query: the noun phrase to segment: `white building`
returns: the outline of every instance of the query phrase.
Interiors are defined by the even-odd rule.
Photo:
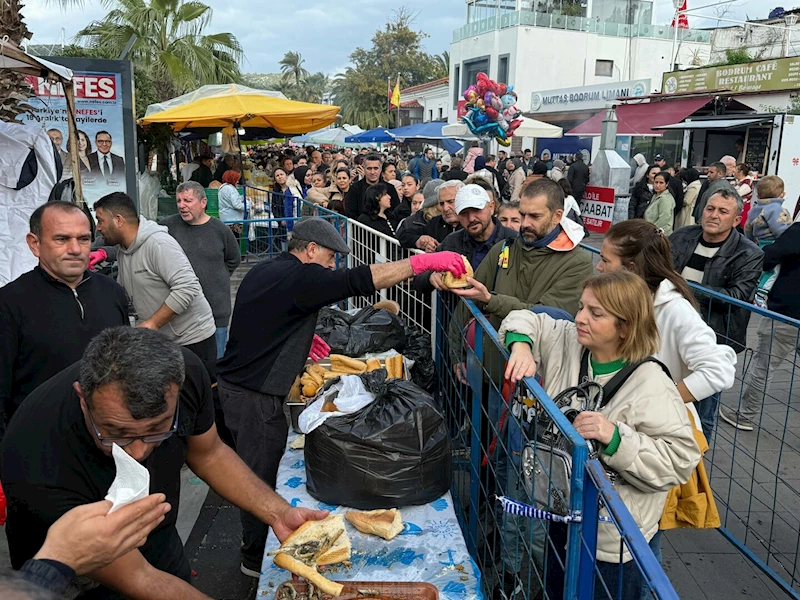
[[[597,86],[627,88],[634,82],[650,79],[653,86],[659,86],[662,73],[672,70],[673,62],[682,67],[708,62],[711,31],[673,28],[656,24],[654,3],[646,0],[466,0],[467,23],[454,32],[451,45],[450,122],[458,119],[458,105],[464,89],[474,82],[477,74],[484,71],[492,79],[512,85],[518,96],[517,106],[524,114],[531,114],[535,98],[545,95],[548,90]],[[646,94],[660,90],[652,87]]]
[[[787,10],[780,18],[753,19],[742,25],[722,26],[713,31],[711,37],[711,63],[725,60],[727,50],[746,50],[753,60],[766,60],[800,55],[800,9]]]
[[[450,115],[449,77],[440,79],[401,90],[400,121],[404,125],[435,121],[447,121]]]

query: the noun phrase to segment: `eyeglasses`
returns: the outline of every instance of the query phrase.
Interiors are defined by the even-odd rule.
[[[168,431],[160,433],[142,436],[124,437],[114,437],[101,435],[96,425],[90,408],[87,401],[86,408],[96,436],[102,445],[106,447],[112,447],[114,443],[121,447],[129,445],[138,439],[146,443],[159,443],[171,437],[177,430],[179,410],[179,402],[176,406],[175,414],[172,426]]]

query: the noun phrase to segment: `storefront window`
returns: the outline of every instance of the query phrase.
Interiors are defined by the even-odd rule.
[[[465,88],[475,83],[477,79],[477,74],[481,72],[489,74],[490,65],[489,58],[485,57],[467,62],[464,62],[464,77],[462,83],[462,87]]]
[[[637,136],[631,137],[630,148],[630,156],[631,158],[638,153],[644,154],[648,164],[653,164],[654,158],[657,154],[661,154],[666,160],[667,166],[671,166],[681,161],[681,155],[683,143],[683,131],[679,130],[672,130],[665,132],[662,136],[654,137],[649,136],[645,137]]]
[[[653,20],[653,2],[642,0],[595,0],[592,5],[592,11],[591,18],[597,19],[601,22],[625,24],[652,24]]]

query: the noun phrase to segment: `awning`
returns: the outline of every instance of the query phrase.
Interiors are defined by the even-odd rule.
[[[744,127],[773,121],[773,117],[765,117],[763,118],[713,119],[699,119],[686,121],[669,125],[659,126],[659,129],[669,130],[724,129],[731,129]]]
[[[617,106],[616,111],[618,122],[617,135],[657,136],[662,134],[664,125],[678,123],[710,102],[711,98],[706,97],[635,104],[625,104]],[[604,109],[587,121],[569,131],[566,135],[579,136],[596,136],[602,133],[602,122],[606,112]],[[657,125],[662,129],[654,129]]]

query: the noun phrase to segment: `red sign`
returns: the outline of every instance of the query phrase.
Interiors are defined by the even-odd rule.
[[[587,186],[581,200],[581,215],[584,221],[586,228],[593,232],[602,233],[606,233],[612,225],[615,199],[614,189],[610,188],[594,186]]]
[[[467,114],[466,104],[466,100],[459,100],[457,104],[457,116],[459,119]]]
[[[114,102],[117,98],[116,79],[114,75],[95,74],[89,75],[76,75],[73,79],[76,99],[83,99],[97,101],[109,100]],[[33,76],[26,76],[26,80],[34,89],[36,95],[40,97],[64,97],[62,85]]]

